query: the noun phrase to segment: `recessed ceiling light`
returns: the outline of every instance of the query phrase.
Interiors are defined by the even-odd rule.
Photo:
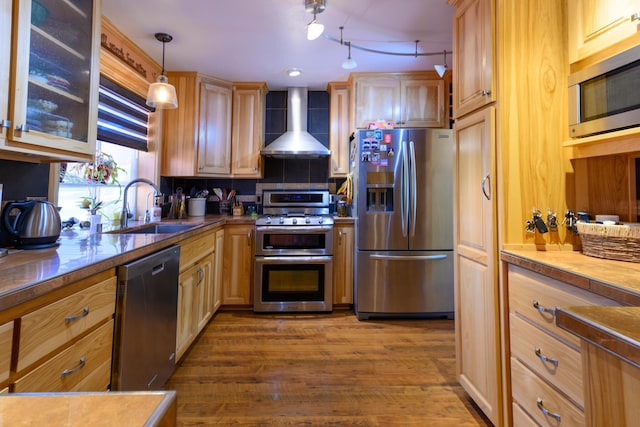
[[[291,70],[290,68],[287,72],[290,77],[296,77],[301,75],[302,73],[301,69],[293,68]]]

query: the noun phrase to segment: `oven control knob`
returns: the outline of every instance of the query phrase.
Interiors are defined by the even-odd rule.
[[[294,225],[297,224],[297,220],[298,219],[294,218],[293,217],[292,222]]]
[[[279,222],[280,224],[284,224],[285,220],[284,217],[280,217]]]
[[[309,224],[311,221],[310,217],[307,216],[305,219],[305,223]]]
[[[318,223],[321,224],[324,222],[324,218],[321,216],[319,217],[318,218]]]
[[[267,224],[271,224],[271,217],[269,216],[267,216],[265,222]]]

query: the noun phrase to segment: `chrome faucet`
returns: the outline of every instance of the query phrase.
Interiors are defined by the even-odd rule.
[[[125,187],[123,193],[123,208],[121,213],[120,222],[121,228],[124,228],[128,226],[128,218],[129,212],[127,204],[127,196],[128,190],[133,184],[140,183],[145,183],[149,185],[153,188],[154,192],[154,196],[158,196],[161,194],[159,190],[155,184],[151,181],[147,179],[143,178],[137,178],[128,183]]]

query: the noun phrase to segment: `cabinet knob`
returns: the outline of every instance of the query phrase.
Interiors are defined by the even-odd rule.
[[[16,127],[15,130],[21,132],[29,132],[29,128],[28,125],[24,124],[23,124]]]
[[[638,20],[640,20],[640,12],[635,12],[637,13],[632,14],[630,18],[630,19],[632,22]]]
[[[542,398],[538,397],[537,400],[537,406],[544,415],[551,417],[555,419],[559,422],[561,421],[561,417],[560,414],[552,412],[545,408],[543,402]]]
[[[491,90],[484,89],[481,91],[481,95],[484,96],[490,96],[491,94]]]
[[[3,128],[10,128],[12,123],[11,122],[10,120],[2,119],[4,120],[0,120],[0,127]]]

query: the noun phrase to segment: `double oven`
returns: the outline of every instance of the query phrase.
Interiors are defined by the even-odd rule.
[[[263,214],[256,219],[256,232],[254,284],[254,312],[323,312],[332,310],[333,264],[333,218],[329,213],[329,205],[330,195],[328,190],[269,190],[262,193]]]

